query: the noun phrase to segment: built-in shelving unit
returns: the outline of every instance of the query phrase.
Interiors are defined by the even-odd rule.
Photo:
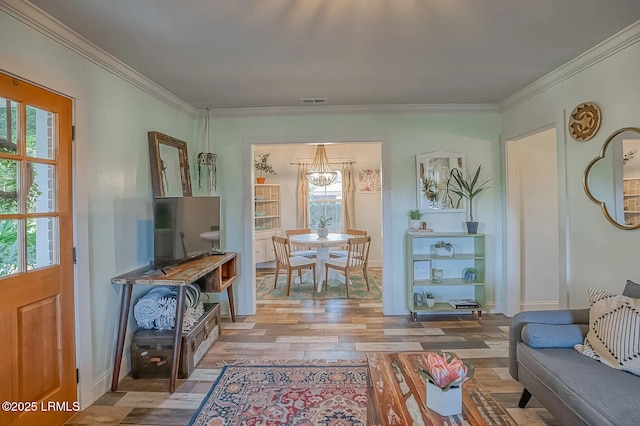
[[[275,255],[271,240],[273,235],[281,235],[281,208],[280,185],[274,184],[256,184],[254,187],[254,216],[255,228],[254,251],[255,263],[262,263],[275,260]]]
[[[406,234],[406,283],[407,305],[414,318],[421,312],[456,311],[477,311],[480,317],[482,310],[486,310],[485,289],[485,268],[486,264],[485,243],[485,236],[481,234],[453,233],[439,233],[408,230]],[[467,308],[455,308],[448,302],[452,299],[473,299],[479,307]],[[435,245],[440,242],[450,243],[451,251],[439,254]],[[424,296],[428,292],[435,296],[436,303],[433,307],[429,307]],[[443,270],[443,278],[439,279],[432,274],[433,269]],[[465,276],[465,272],[469,272],[472,267],[474,272]]]

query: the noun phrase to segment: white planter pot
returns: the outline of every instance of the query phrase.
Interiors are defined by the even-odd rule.
[[[426,301],[426,303],[429,308],[433,308],[435,304],[435,298],[427,298]]]
[[[317,233],[319,237],[323,238],[328,236],[329,229],[325,227],[324,228],[320,228],[320,226],[317,230]]]
[[[421,227],[421,220],[414,220],[410,219],[409,222],[409,228],[414,229],[420,229]]]
[[[444,416],[448,416],[457,415],[462,413],[462,390],[461,386],[453,387],[446,391],[444,391],[436,385],[427,380],[426,397],[426,404],[428,408],[435,411]]]

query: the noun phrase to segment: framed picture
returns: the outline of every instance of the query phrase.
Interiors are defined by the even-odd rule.
[[[417,260],[413,262],[414,272],[413,276],[414,280],[431,280],[431,260]]]
[[[425,213],[448,212],[465,212],[465,207],[464,200],[451,191],[451,173],[453,169],[464,170],[464,155],[459,153],[444,151],[435,151],[416,155],[416,173],[417,207],[420,211]]]
[[[380,169],[364,169],[359,171],[358,176],[357,191],[360,193],[379,193],[381,189],[380,173]]]

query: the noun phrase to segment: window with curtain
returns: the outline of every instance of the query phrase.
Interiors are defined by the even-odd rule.
[[[336,179],[331,185],[325,187],[317,186],[309,183],[309,210],[310,214],[309,218],[312,228],[317,228],[318,219],[322,216],[333,219],[328,227],[330,231],[341,232],[343,228],[342,217],[343,202],[342,197],[343,192],[342,183],[342,174],[339,170]]]

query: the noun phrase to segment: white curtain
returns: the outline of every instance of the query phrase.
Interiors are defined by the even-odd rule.
[[[342,201],[343,231],[355,227],[355,207],[354,202],[355,184],[353,174],[353,169],[352,162],[342,163]]]
[[[306,174],[308,169],[308,164],[299,164],[298,171],[297,200],[297,227],[301,229],[308,228],[310,227],[309,212],[308,203],[309,205],[309,186]]]

